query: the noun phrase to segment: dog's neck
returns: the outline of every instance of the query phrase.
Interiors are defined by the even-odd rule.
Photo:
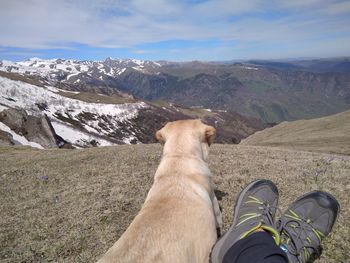
[[[169,157],[184,158],[198,159],[201,161],[206,161],[208,154],[208,146],[201,142],[197,140],[193,140],[185,138],[177,139],[179,138],[175,139],[170,139],[165,143],[163,151],[163,158],[171,158]]]
[[[162,159],[155,176],[156,181],[162,178],[167,178],[170,174],[172,178],[177,175],[186,176],[191,175],[191,176],[196,174],[199,175],[211,176],[210,171],[206,162],[206,159],[208,152],[207,150],[208,146],[203,144],[199,141],[194,141],[178,140],[170,141],[170,140],[166,142],[164,146]]]

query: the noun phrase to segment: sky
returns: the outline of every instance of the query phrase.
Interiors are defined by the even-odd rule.
[[[0,0],[0,59],[19,61],[33,57],[48,58],[60,58],[86,60],[103,60],[107,57],[118,58],[132,58],[150,60],[190,61],[188,60],[221,61],[248,59],[270,59],[330,57],[350,56],[350,0],[344,0],[137,0]]]

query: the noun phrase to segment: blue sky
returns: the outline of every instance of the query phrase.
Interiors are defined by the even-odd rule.
[[[49,58],[70,58],[84,60],[102,60],[107,57],[181,61],[196,60],[214,61],[240,59],[276,59],[306,57],[329,57],[350,56],[350,0],[344,0],[213,0],[63,0],[0,0],[0,59],[15,60],[24,60],[32,57]]]

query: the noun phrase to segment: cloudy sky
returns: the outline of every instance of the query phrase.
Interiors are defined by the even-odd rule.
[[[51,58],[67,58],[101,60],[107,57],[181,61],[190,60],[204,60],[261,59],[279,59],[284,58],[350,56],[350,0],[344,0],[0,0],[0,59],[21,60],[32,57]]]

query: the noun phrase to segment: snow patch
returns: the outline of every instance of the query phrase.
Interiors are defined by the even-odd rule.
[[[58,89],[59,91],[67,93],[75,94],[79,94],[81,92],[76,91],[72,91],[60,89]]]
[[[259,70],[259,68],[251,67],[247,66],[244,66],[243,68],[251,70]]]
[[[117,70],[116,74],[119,75],[121,75],[124,71],[125,73],[126,68],[121,68],[123,69]]]
[[[45,86],[47,90],[48,89],[50,91],[55,92],[53,93],[58,93],[59,91],[60,90],[56,88],[51,86]]]
[[[73,144],[78,146],[83,147],[90,143],[92,141],[96,141],[98,144],[98,146],[110,146],[114,144],[108,141],[86,133],[80,131],[62,123],[56,122],[52,122],[52,124],[55,130],[56,134],[57,134],[69,142]]]
[[[137,142],[137,138],[134,136],[132,135],[128,137],[123,139],[123,142],[127,144],[131,144],[131,142],[136,140]]]
[[[141,60],[135,59],[131,59],[132,62],[138,65],[143,67],[143,66],[145,62]]]
[[[68,80],[72,77],[80,74],[80,73],[78,70],[77,72],[67,75],[67,78],[66,79]]]
[[[8,107],[1,105],[0,106],[0,112],[6,109],[8,109]]]

